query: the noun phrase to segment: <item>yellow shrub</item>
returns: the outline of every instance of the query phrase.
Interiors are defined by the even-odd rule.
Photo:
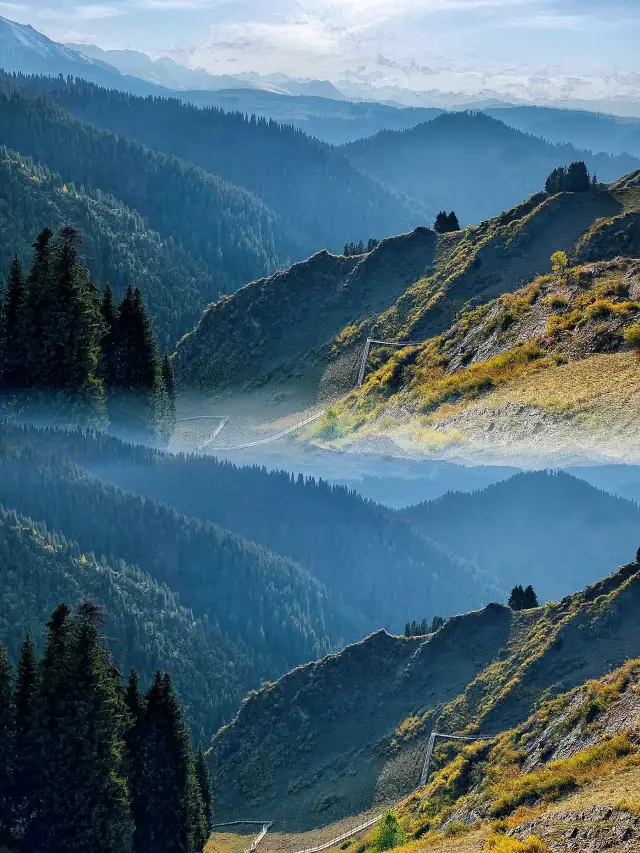
[[[446,402],[452,402],[463,397],[473,398],[519,376],[528,371],[538,369],[543,351],[533,343],[528,343],[523,346],[500,354],[485,362],[474,364],[455,373],[437,378],[426,375],[420,384],[424,386],[422,410],[426,412],[434,409]]]
[[[634,347],[640,348],[640,324],[633,324],[625,329],[624,334],[624,338],[627,343]]]
[[[546,298],[544,303],[548,305],[554,309],[560,309],[568,307],[569,302],[568,298],[562,295],[558,294],[554,294]]]
[[[609,316],[614,309],[613,303],[608,299],[598,299],[586,308],[586,315],[591,318]]]
[[[613,313],[620,316],[627,316],[640,310],[640,303],[630,300],[628,300],[623,302],[614,304],[612,308]]]
[[[512,837],[495,835],[488,838],[485,844],[484,851],[491,851],[491,853],[546,853],[548,848],[542,840],[532,835],[524,841]]]
[[[584,317],[580,311],[574,310],[564,315],[551,315],[548,320],[546,332],[547,336],[552,336],[559,332],[574,328]]]

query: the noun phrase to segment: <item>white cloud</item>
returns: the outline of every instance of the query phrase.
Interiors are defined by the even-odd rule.
[[[487,91],[525,97],[527,92],[582,90],[632,91],[632,76],[640,71],[636,46],[640,37],[640,3],[636,0],[101,0],[14,0],[4,0],[4,6],[23,6],[20,19],[41,27],[54,38],[92,41],[103,47],[129,47],[172,58],[217,73],[259,72],[284,74],[376,85],[384,98],[402,89],[426,90],[442,88],[473,93]]]
[[[37,16],[40,20],[47,21],[72,21],[76,22],[100,20],[101,19],[115,17],[126,14],[126,10],[121,6],[91,3],[81,3],[83,4],[71,6],[61,9],[55,9],[48,7],[40,9]]]

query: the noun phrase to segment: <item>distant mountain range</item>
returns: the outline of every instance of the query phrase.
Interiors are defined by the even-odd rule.
[[[153,58],[137,50],[104,50],[93,44],[69,43],[65,45],[54,42],[32,27],[15,23],[0,17],[0,67],[7,71],[54,76],[77,76],[105,87],[140,95],[175,96],[200,107],[214,107],[272,119],[284,124],[290,124],[310,135],[335,145],[353,142],[385,130],[404,131],[428,121],[448,110],[471,110],[484,112],[518,130],[535,135],[555,144],[568,143],[577,148],[595,152],[640,155],[640,120],[586,111],[599,106],[585,103],[584,110],[511,104],[489,93],[483,99],[453,96],[443,100],[442,92],[422,93],[415,106],[407,106],[395,99],[384,100],[390,93],[339,88],[329,81],[293,78],[280,74],[213,75],[202,69],[189,68],[168,57]],[[600,109],[616,109],[615,105],[601,104]]]
[[[53,41],[30,26],[13,22],[0,16],[0,68],[8,72],[16,72],[26,74],[58,75],[80,77],[106,87],[139,94],[160,94],[166,91],[159,87],[155,87],[135,76],[123,74],[113,66]]]
[[[344,99],[344,95],[331,82],[305,79],[294,79],[281,74],[263,75],[247,73],[236,75],[213,75],[202,69],[192,69],[178,63],[168,57],[153,59],[143,52],[132,50],[104,50],[92,44],[70,43],[65,47],[86,57],[112,66],[125,75],[132,75],[153,84],[161,85],[174,90],[189,90],[252,89],[292,96],[308,96],[338,99]]]

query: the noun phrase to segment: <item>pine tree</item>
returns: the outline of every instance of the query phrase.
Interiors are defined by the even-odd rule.
[[[117,340],[118,312],[115,303],[111,286],[106,283],[100,308],[104,331],[101,343],[101,374],[107,387],[116,387],[118,383],[119,369],[117,357]]]
[[[15,737],[15,768],[13,792],[14,812],[18,828],[24,830],[28,817],[36,807],[33,801],[33,781],[38,774],[37,742],[35,736],[35,705],[38,686],[38,665],[34,645],[29,634],[23,644],[18,665],[15,695],[16,730]]]
[[[69,709],[66,699],[67,680],[65,666],[65,661],[71,624],[69,607],[64,602],[55,609],[46,625],[48,630],[44,654],[40,668],[40,677],[35,703],[34,745],[37,774],[31,781],[31,794],[33,806],[33,813],[27,836],[30,846],[35,849],[54,850],[63,825],[62,816],[68,806],[65,802],[66,794],[60,784],[68,775],[68,744],[63,735],[63,722]]]
[[[508,605],[512,610],[519,611],[523,609],[524,595],[524,590],[522,585],[516,585],[512,590],[508,601]]]
[[[0,824],[5,834],[9,831],[13,823],[12,814],[12,801],[14,757],[14,712],[12,692],[12,681],[11,668],[8,662],[6,647],[0,643]]]
[[[146,710],[140,760],[140,770],[142,778],[142,793],[147,806],[143,819],[136,833],[136,852],[141,853],[152,849],[162,853],[177,851],[181,853],[199,853],[207,839],[207,830],[193,756],[180,707],[169,676],[157,673],[146,697]]]
[[[162,382],[156,341],[140,290],[129,287],[120,305],[117,332],[117,349],[118,379],[116,388],[112,390],[110,409],[113,424],[117,429],[145,434],[154,439],[162,418]]]
[[[131,814],[134,826],[133,835],[133,850],[138,851],[144,850],[139,837],[144,823],[144,817],[147,804],[145,796],[142,748],[145,716],[145,705],[136,669],[132,668],[125,693],[125,703],[129,716],[128,724],[125,736],[126,752],[126,771],[131,807]]]
[[[17,255],[13,259],[7,284],[6,302],[4,310],[4,338],[3,345],[5,356],[4,360],[3,383],[4,387],[11,389],[20,389],[26,386],[26,353],[23,333],[25,320],[26,298],[26,286],[21,263]]]
[[[64,226],[55,245],[54,282],[52,290],[52,302],[47,322],[50,338],[45,337],[45,351],[51,359],[50,363],[55,373],[48,382],[49,387],[63,389],[83,403],[101,410],[103,393],[98,379],[100,348],[100,340],[104,332],[96,297],[96,289],[85,266],[80,262],[79,247],[83,239],[78,231],[70,226]]]
[[[452,232],[461,230],[458,218],[455,212],[451,211],[448,216],[448,231]]]
[[[196,774],[202,803],[204,816],[208,832],[210,832],[213,821],[213,792],[211,778],[205,752],[201,744],[199,746],[196,754],[195,765]]]
[[[460,230],[460,226],[457,216],[453,210],[449,214],[445,211],[440,211],[437,215],[434,224],[434,230],[438,233],[442,234]]]
[[[56,850],[83,851],[88,853],[128,853],[132,848],[132,825],[123,763],[125,719],[123,703],[118,688],[119,674],[108,651],[102,646],[98,629],[100,612],[93,607],[85,605],[79,608],[68,644],[67,667],[71,676],[67,683],[66,699],[67,713],[63,720],[61,736],[67,747],[67,764],[58,783],[66,804],[56,816],[58,827]]]
[[[173,363],[168,353],[165,352],[162,359],[161,370],[163,401],[162,434],[164,439],[168,441],[175,429],[177,414],[177,393],[175,375],[173,367]]]
[[[445,233],[448,229],[448,214],[444,211],[440,211],[437,215],[434,224],[434,230],[438,233]]]
[[[50,266],[52,249],[53,231],[47,227],[40,232],[33,244],[34,254],[33,262],[27,282],[26,307],[21,333],[25,344],[25,371],[30,387],[42,387],[49,370],[43,346],[44,333],[44,324],[48,314],[51,284],[50,279]]]
[[[531,609],[539,607],[539,603],[537,595],[532,585],[528,585],[524,590],[523,609]]]
[[[567,170],[566,177],[566,191],[571,192],[588,192],[591,187],[589,172],[586,163],[582,161],[577,161],[570,164]]]

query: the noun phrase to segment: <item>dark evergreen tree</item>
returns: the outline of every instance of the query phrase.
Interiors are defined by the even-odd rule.
[[[112,425],[117,431],[140,433],[154,437],[161,426],[163,395],[162,376],[156,341],[140,290],[129,287],[120,305],[116,338],[117,355],[116,382],[110,389],[109,409]]]
[[[455,212],[451,211],[448,216],[448,230],[451,232],[458,231],[460,230],[460,226],[458,218]]]
[[[445,211],[440,211],[437,215],[434,224],[434,229],[436,232],[441,234],[461,230],[457,216],[453,210],[449,214]]]
[[[36,806],[33,796],[33,780],[39,775],[39,762],[37,749],[35,704],[38,687],[38,664],[34,645],[28,633],[21,650],[17,671],[15,698],[16,727],[15,732],[15,768],[13,790],[13,802],[15,823],[19,831],[23,831]]]
[[[144,816],[147,805],[146,797],[148,793],[144,786],[144,769],[142,748],[145,719],[145,704],[140,685],[137,671],[132,667],[125,693],[125,702],[129,717],[125,738],[126,748],[126,773],[131,805],[131,814],[133,822],[133,850],[138,851],[143,851],[141,835],[145,822]]]
[[[556,194],[562,192],[584,192],[589,190],[594,187],[597,187],[597,183],[592,183],[586,163],[582,161],[577,161],[570,164],[569,168],[561,167],[554,169],[547,179],[545,186],[545,191],[550,194]]]
[[[48,320],[51,284],[50,279],[50,271],[53,231],[46,226],[38,235],[33,245],[34,254],[33,262],[27,284],[26,307],[21,333],[24,339],[26,351],[25,360],[25,372],[30,387],[42,387],[49,373],[50,369],[43,346],[45,326]]]
[[[44,655],[41,663],[39,684],[35,702],[35,728],[34,735],[37,769],[36,775],[31,781],[31,794],[33,809],[30,823],[26,830],[26,840],[34,849],[55,850],[58,840],[65,829],[69,775],[69,746],[65,724],[69,709],[66,692],[68,686],[65,661],[71,624],[69,607],[64,602],[55,609],[46,625],[48,631]]]
[[[69,639],[66,666],[71,676],[66,678],[65,712],[62,720],[60,736],[66,748],[67,762],[57,783],[62,798],[55,819],[57,826],[56,851],[77,851],[105,853],[128,853],[132,848],[132,825],[123,763],[125,722],[124,705],[118,688],[119,674],[109,652],[102,646],[98,629],[100,612],[93,607],[84,605],[79,608]]]
[[[210,833],[213,821],[213,793],[211,777],[206,755],[204,749],[200,743],[196,753],[195,768],[202,803],[204,818],[206,823],[207,831]]]
[[[160,853],[175,851],[182,853],[199,853],[206,842],[208,834],[192,751],[188,739],[181,710],[169,676],[163,676],[158,672],[147,695],[141,754],[142,789],[147,805],[144,816],[136,831],[137,852],[156,850]]]
[[[512,590],[508,601],[508,605],[512,610],[519,611],[524,609],[524,590],[522,585],[516,585]]]
[[[532,609],[538,607],[539,603],[537,595],[534,590],[532,585],[528,585],[524,590],[524,605],[523,609]]]
[[[165,352],[162,359],[161,368],[161,392],[163,396],[163,407],[161,431],[164,439],[168,441],[174,431],[177,417],[177,392],[175,375],[172,360],[168,353]]]
[[[435,633],[438,630],[444,625],[446,620],[439,616],[434,616],[431,623],[430,630],[431,633]]]
[[[571,192],[585,192],[590,190],[591,186],[589,172],[586,163],[582,161],[577,161],[570,164],[567,170],[566,179],[566,191]]]
[[[26,355],[24,333],[25,312],[26,304],[26,286],[21,263],[17,255],[13,259],[7,284],[6,297],[4,309],[4,328],[3,337],[4,365],[2,383],[5,388],[14,389],[24,388],[26,381]]]
[[[535,608],[539,606],[537,595],[531,585],[524,588],[520,585],[516,585],[511,592],[508,604],[510,608],[517,611]]]
[[[107,387],[115,387],[118,383],[118,363],[117,344],[118,310],[114,300],[112,286],[107,282],[104,292],[100,308],[104,332],[101,343],[101,373]]]
[[[0,643],[0,826],[5,834],[9,831],[13,823],[12,797],[14,764],[14,715],[11,668],[8,662],[6,646]]]

